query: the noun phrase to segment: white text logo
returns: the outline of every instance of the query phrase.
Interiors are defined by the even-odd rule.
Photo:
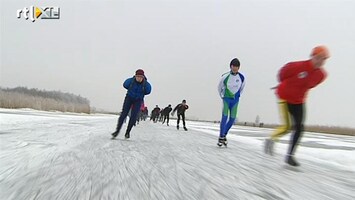
[[[31,6],[28,8],[26,7],[22,9],[17,10],[17,18],[19,18],[23,17],[27,20],[29,19],[33,22],[34,22],[38,19],[59,19],[60,17],[60,8],[58,7],[54,7],[50,6],[46,7],[39,7]]]

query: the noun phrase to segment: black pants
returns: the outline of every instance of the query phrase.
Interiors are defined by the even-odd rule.
[[[291,137],[292,137],[292,142],[289,147],[288,153],[289,155],[293,155],[299,142],[300,138],[301,138],[304,127],[303,125],[304,119],[304,104],[292,104],[288,103],[287,106],[288,106],[288,110],[292,119],[293,133]]]
[[[164,117],[162,124],[164,124],[167,119],[167,124],[169,124],[169,114],[165,114]]]
[[[185,113],[178,113],[177,116],[178,117],[177,122],[177,126],[179,126],[180,121],[180,117],[182,119],[183,123],[183,127],[186,127],[185,120]]]

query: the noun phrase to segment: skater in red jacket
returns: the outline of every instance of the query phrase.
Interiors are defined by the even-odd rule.
[[[299,164],[294,158],[294,154],[303,130],[303,126],[305,111],[304,104],[306,100],[307,93],[310,89],[315,87],[323,81],[326,77],[326,73],[323,66],[330,55],[328,49],[324,46],[318,46],[313,49],[309,60],[292,62],[288,63],[283,67],[280,70],[278,75],[279,83],[276,88],[276,94],[279,99],[278,105],[279,103],[280,114],[283,125],[277,128],[271,136],[270,138],[265,140],[265,153],[272,155],[273,153],[273,145],[279,138],[287,133],[291,127],[291,124],[294,130],[286,158],[286,163],[293,166],[299,166]]]

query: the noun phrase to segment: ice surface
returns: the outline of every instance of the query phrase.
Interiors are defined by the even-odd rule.
[[[69,199],[166,199],[170,200],[175,199],[249,199],[355,199],[355,163],[354,148],[355,138],[330,135],[305,133],[295,157],[302,165],[298,168],[289,167],[283,162],[289,135],[276,144],[276,155],[270,157],[262,152],[264,139],[271,133],[271,129],[240,127],[234,126],[228,136],[229,143],[227,148],[217,146],[218,124],[187,121],[188,131],[176,130],[176,120],[171,120],[170,126],[145,120],[132,129],[130,140],[125,140],[122,133],[114,141],[110,139],[116,125],[117,116],[109,115],[92,115],[36,111],[27,109],[23,110],[0,109],[0,199]]]

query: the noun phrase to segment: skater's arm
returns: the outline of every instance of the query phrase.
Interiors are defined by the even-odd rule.
[[[175,112],[179,106],[181,104],[178,104],[173,110],[173,112]]]
[[[241,73],[240,75],[242,80],[242,84],[240,88],[240,93],[241,95],[244,89],[245,83],[245,79],[243,75]]]
[[[299,66],[293,63],[288,63],[280,69],[278,74],[278,78],[279,82],[285,81],[284,80],[294,76],[297,75],[297,74],[299,70]]]
[[[179,108],[182,104],[178,104],[173,110],[172,115],[174,115],[174,114]]]
[[[218,93],[222,99],[224,95],[225,86],[224,83],[225,76],[223,75],[219,82],[218,86],[217,90],[218,88]]]
[[[129,89],[130,86],[133,80],[133,78],[128,78],[128,80],[127,78],[123,84],[123,86],[125,89]]]
[[[326,76],[326,72],[322,69],[320,69],[322,68],[318,69],[312,74],[308,84],[308,87],[311,88],[315,87],[319,84],[325,80]]]
[[[146,82],[145,91],[145,95],[147,95],[151,93],[152,88],[150,83],[148,82]]]

